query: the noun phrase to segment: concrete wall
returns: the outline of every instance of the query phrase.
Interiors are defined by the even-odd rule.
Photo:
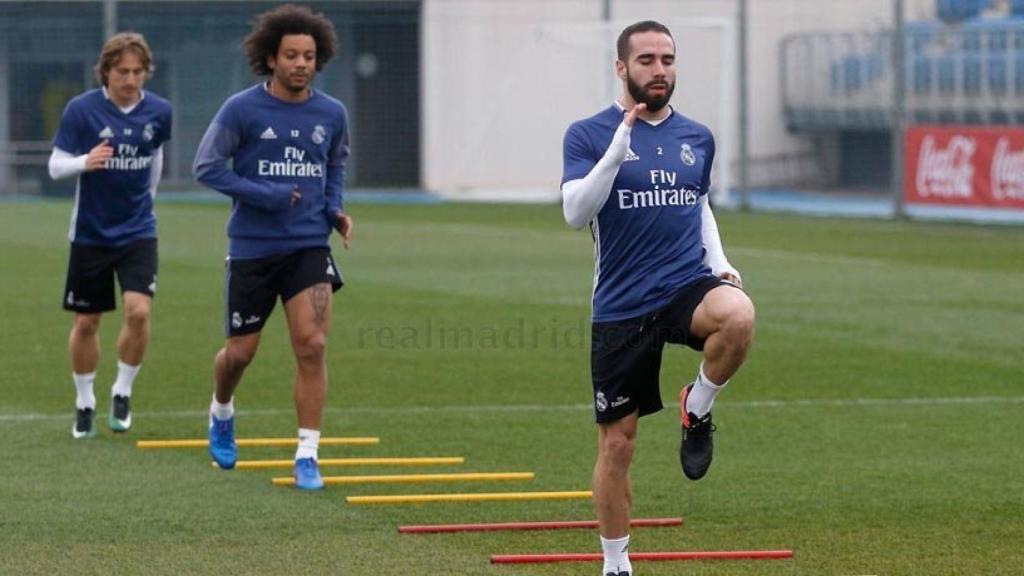
[[[451,193],[473,189],[490,190],[500,195],[533,192],[555,198],[561,171],[561,141],[567,124],[605,108],[621,89],[612,76],[615,32],[602,41],[586,24],[601,21],[602,0],[424,0],[422,41],[423,185],[428,189]],[[749,145],[752,158],[800,152],[814,146],[814,142],[787,134],[783,123],[778,48],[783,36],[804,31],[876,30],[890,26],[893,0],[749,0]],[[735,130],[716,125],[722,67],[717,33],[677,29],[679,73],[673,104],[682,112],[712,126],[720,143],[737,150]],[[612,0],[612,20],[627,22],[650,18],[669,22],[674,19],[721,18],[736,21],[737,0]],[[931,17],[935,0],[906,0],[908,19]],[[579,34],[573,34],[573,23],[577,23]]]

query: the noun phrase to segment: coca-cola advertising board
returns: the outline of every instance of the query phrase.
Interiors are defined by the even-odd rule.
[[[924,204],[1024,210],[1024,129],[1003,127],[937,126],[913,126],[906,131],[906,147],[905,201],[909,204]]]

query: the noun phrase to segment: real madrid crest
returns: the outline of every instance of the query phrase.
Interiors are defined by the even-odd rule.
[[[154,129],[153,123],[146,123],[143,130],[142,137],[145,142],[149,142],[153,139],[155,130]]]
[[[325,141],[326,129],[321,125],[316,125],[312,133],[312,139],[314,143],[318,145],[323,143]]]
[[[680,158],[683,163],[688,166],[693,166],[696,161],[695,155],[690,145],[684,143],[681,147]]]

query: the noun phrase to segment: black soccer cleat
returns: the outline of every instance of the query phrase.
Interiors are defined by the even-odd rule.
[[[76,422],[72,429],[72,435],[74,439],[91,438],[95,436],[94,419],[95,412],[93,408],[76,409]]]
[[[130,429],[132,422],[132,416],[130,406],[130,398],[126,396],[114,395],[112,399],[111,411],[109,416],[108,423],[111,429],[116,433],[123,433]]]
[[[680,404],[682,436],[679,452],[681,466],[686,477],[692,480],[698,480],[706,474],[711,464],[713,455],[713,434],[716,428],[712,421],[712,416],[710,412],[702,417],[698,417],[694,414],[686,410],[686,399],[693,384],[691,384],[684,388],[680,395]]]

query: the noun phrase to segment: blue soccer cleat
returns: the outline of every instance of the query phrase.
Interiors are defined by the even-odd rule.
[[[294,475],[296,488],[307,490],[318,490],[324,488],[324,483],[318,468],[317,461],[311,457],[298,459],[295,462]]]
[[[237,460],[237,446],[234,433],[234,417],[223,420],[219,420],[211,414],[209,432],[209,454],[220,468],[227,470],[234,468]]]

